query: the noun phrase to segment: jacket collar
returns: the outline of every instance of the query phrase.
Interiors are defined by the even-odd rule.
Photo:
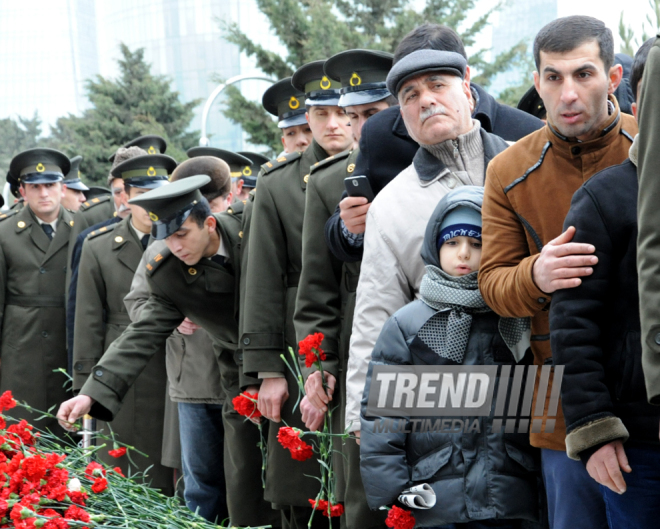
[[[480,122],[482,128],[488,132],[492,132],[498,109],[498,104],[496,100],[482,88],[478,85],[472,83],[470,86],[473,97],[475,101],[475,108],[473,112],[472,117]]]
[[[423,185],[427,185],[443,174],[447,169],[446,165],[423,148],[419,148],[413,159],[413,165],[419,179]],[[481,127],[480,134],[484,151],[484,171],[488,166],[489,162],[498,154],[508,147],[508,143],[497,136],[487,132]]]
[[[312,143],[302,155],[299,165],[299,176],[301,187],[304,191],[306,189],[307,181],[309,178],[309,174],[311,166],[320,161],[324,160],[329,157],[325,150],[314,139]]]
[[[117,252],[117,259],[134,272],[136,271],[143,254],[142,244],[137,235],[130,225],[131,219],[131,214],[127,218],[122,220],[113,231],[112,238],[112,249]]]
[[[17,222],[16,233],[24,231],[28,233],[35,246],[45,254],[43,262],[47,261],[68,243],[71,227],[73,223],[73,215],[60,206],[60,210],[57,220],[57,228],[54,236],[52,240],[48,238],[39,223],[36,216],[27,205],[16,216]]]
[[[392,126],[392,132],[394,135],[404,139],[411,138],[408,132],[400,112],[399,110]],[[396,109],[399,109],[398,105]]]
[[[553,149],[558,151],[562,157],[570,159],[579,158],[584,155],[596,152],[608,146],[617,139],[622,132],[622,122],[620,109],[617,101],[615,97],[610,95],[608,99],[612,104],[614,108],[599,137],[583,142],[576,140],[572,140],[560,134],[549,119],[545,128],[546,138],[553,144]]]

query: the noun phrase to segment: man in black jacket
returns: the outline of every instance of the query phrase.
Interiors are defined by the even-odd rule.
[[[577,232],[572,242],[593,244],[599,262],[577,288],[559,290],[554,293],[550,313],[551,341],[554,363],[565,369],[561,396],[567,430],[566,445],[568,457],[584,462],[591,477],[601,484],[611,527],[655,527],[660,513],[660,490],[657,486],[660,475],[660,448],[658,433],[660,410],[648,403],[641,364],[642,359],[636,247],[638,182],[637,171],[639,134],[630,149],[630,158],[593,176],[575,194],[563,228],[574,226]],[[644,44],[636,54],[630,79],[639,100],[642,73],[654,38]],[[633,114],[638,117],[638,103],[632,103]],[[621,470],[630,473],[624,480]]]
[[[376,194],[404,169],[410,165],[419,146],[408,134],[397,106],[383,111],[373,118],[363,127],[359,154],[356,162],[355,175],[367,175],[373,190]],[[541,120],[525,112],[499,103],[480,86],[471,83],[471,101],[472,117],[480,122],[481,128],[508,141],[515,141],[544,126]],[[359,261],[362,257],[362,238],[365,227],[366,215],[370,205],[365,198],[344,196],[342,202],[326,224],[326,239],[333,254],[342,261],[351,262]],[[403,38],[394,55],[394,64],[414,51],[428,49],[457,52],[467,59],[465,48],[459,36],[448,26],[426,23],[413,30]]]

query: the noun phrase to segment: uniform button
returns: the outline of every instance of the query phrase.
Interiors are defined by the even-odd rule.
[[[104,372],[100,369],[96,370],[94,374],[98,377],[102,377],[103,373]]]
[[[46,272],[45,268],[41,267],[43,268],[40,268],[39,272],[42,274],[46,273]]]
[[[450,178],[447,182],[448,187],[452,188],[452,189],[454,188],[456,184],[455,180],[451,179]]]
[[[243,360],[243,356],[242,354],[238,354],[237,357],[238,360],[241,361]]]
[[[82,363],[76,363],[75,368],[76,370],[80,371],[84,368],[83,367]]]
[[[574,155],[579,155],[581,152],[581,147],[575,146],[571,148],[571,153]]]
[[[245,345],[249,345],[250,343],[250,339],[246,337],[246,338],[243,339],[243,344]]]
[[[47,331],[43,331],[42,334],[43,337],[48,337],[48,333]]]
[[[657,335],[656,333],[654,340],[657,345],[660,345],[660,333],[658,333]]]
[[[543,297],[540,297],[537,299],[538,303],[542,304],[546,303],[547,299]]]

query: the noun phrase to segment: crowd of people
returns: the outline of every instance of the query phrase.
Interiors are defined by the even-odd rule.
[[[426,22],[403,37],[394,54],[353,49],[305,65],[264,92],[263,107],[278,119],[284,153],[270,160],[256,153],[198,147],[180,164],[166,154],[166,142],[156,135],[137,138],[112,154],[107,189],[89,189],[79,180],[79,160],[50,149],[31,149],[13,157],[7,178],[18,201],[0,216],[1,387],[40,411],[59,404],[58,419],[39,424],[66,435],[84,415],[95,418],[94,429],[136,448],[131,460],[151,484],[169,494],[181,494],[188,506],[210,521],[230,520],[233,526],[326,527],[329,519],[311,514],[320,468],[315,458],[296,462],[278,441],[280,426],[317,431],[332,408],[332,431],[352,435],[335,443],[335,491],[345,511],[331,526],[361,529],[385,527],[386,508],[399,504],[401,491],[424,482],[438,498],[434,507],[414,512],[418,528],[655,528],[658,506],[660,356],[658,188],[653,130],[660,103],[652,88],[660,75],[660,46],[651,38],[631,58],[615,54],[612,32],[594,17],[574,16],[551,21],[534,37],[534,83],[516,108],[502,104],[472,80],[469,59],[459,36],[449,27]],[[493,417],[480,417],[478,431],[380,431],[366,408],[374,366],[563,365],[560,407],[556,416],[549,410],[550,395],[534,387],[534,401],[546,399],[542,427],[519,432],[494,427]],[[305,396],[297,405],[298,381],[281,357],[313,333],[323,333],[323,372],[302,362]],[[255,393],[261,418],[246,420],[231,403],[242,392]],[[252,422],[261,422],[269,454],[263,486],[259,431]],[[99,456],[129,472],[128,456],[115,460],[100,449]],[[70,388],[57,368],[66,368],[73,380]],[[16,417],[35,418],[23,409]]]

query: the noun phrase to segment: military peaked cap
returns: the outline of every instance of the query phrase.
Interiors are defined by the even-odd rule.
[[[155,154],[153,155],[144,155],[131,158],[121,163],[112,169],[111,175],[116,178],[122,178],[124,183],[133,187],[148,189],[153,189],[167,184],[169,175],[173,172],[177,165],[176,161],[169,156],[161,154]]]
[[[391,95],[386,84],[387,75],[392,67],[393,55],[387,52],[357,49],[344,51],[336,54],[326,61],[324,65],[324,72],[330,78],[341,82],[341,96],[338,105],[343,107],[370,103],[382,100]]]
[[[243,180],[245,188],[256,188],[257,176],[260,170],[261,166],[269,161],[269,158],[261,154],[252,152],[240,152],[238,153],[251,160],[251,164],[243,168],[241,179]]]
[[[251,160],[241,154],[226,150],[210,147],[193,147],[186,152],[190,159],[202,156],[210,156],[218,158],[226,162],[230,169],[230,175],[232,179],[241,178],[243,175],[244,168],[251,165]]]
[[[178,231],[189,216],[194,206],[203,199],[200,189],[212,180],[208,175],[196,175],[179,180],[168,185],[148,192],[129,200],[130,204],[138,205],[147,211],[152,222],[152,236],[157,240],[165,239]]]
[[[18,187],[21,183],[40,184],[59,182],[64,179],[64,174],[68,174],[71,166],[70,161],[67,156],[57,150],[44,148],[34,148],[22,152],[15,156],[11,161],[7,180],[10,184]]]
[[[291,83],[291,76],[277,82],[267,89],[264,93],[262,99],[262,103],[265,109],[271,114],[277,116],[279,120],[278,127],[283,128],[306,124],[305,94],[301,91],[295,88]]]
[[[76,156],[70,159],[71,166],[70,170],[62,182],[67,186],[67,188],[79,191],[87,191],[90,189],[80,180],[80,164],[82,160],[82,156]]]
[[[318,105],[337,106],[339,102],[341,83],[330,79],[324,72],[323,68],[325,61],[319,60],[307,64],[301,67],[293,74],[291,82],[294,88],[305,93],[306,98],[305,105]]]

